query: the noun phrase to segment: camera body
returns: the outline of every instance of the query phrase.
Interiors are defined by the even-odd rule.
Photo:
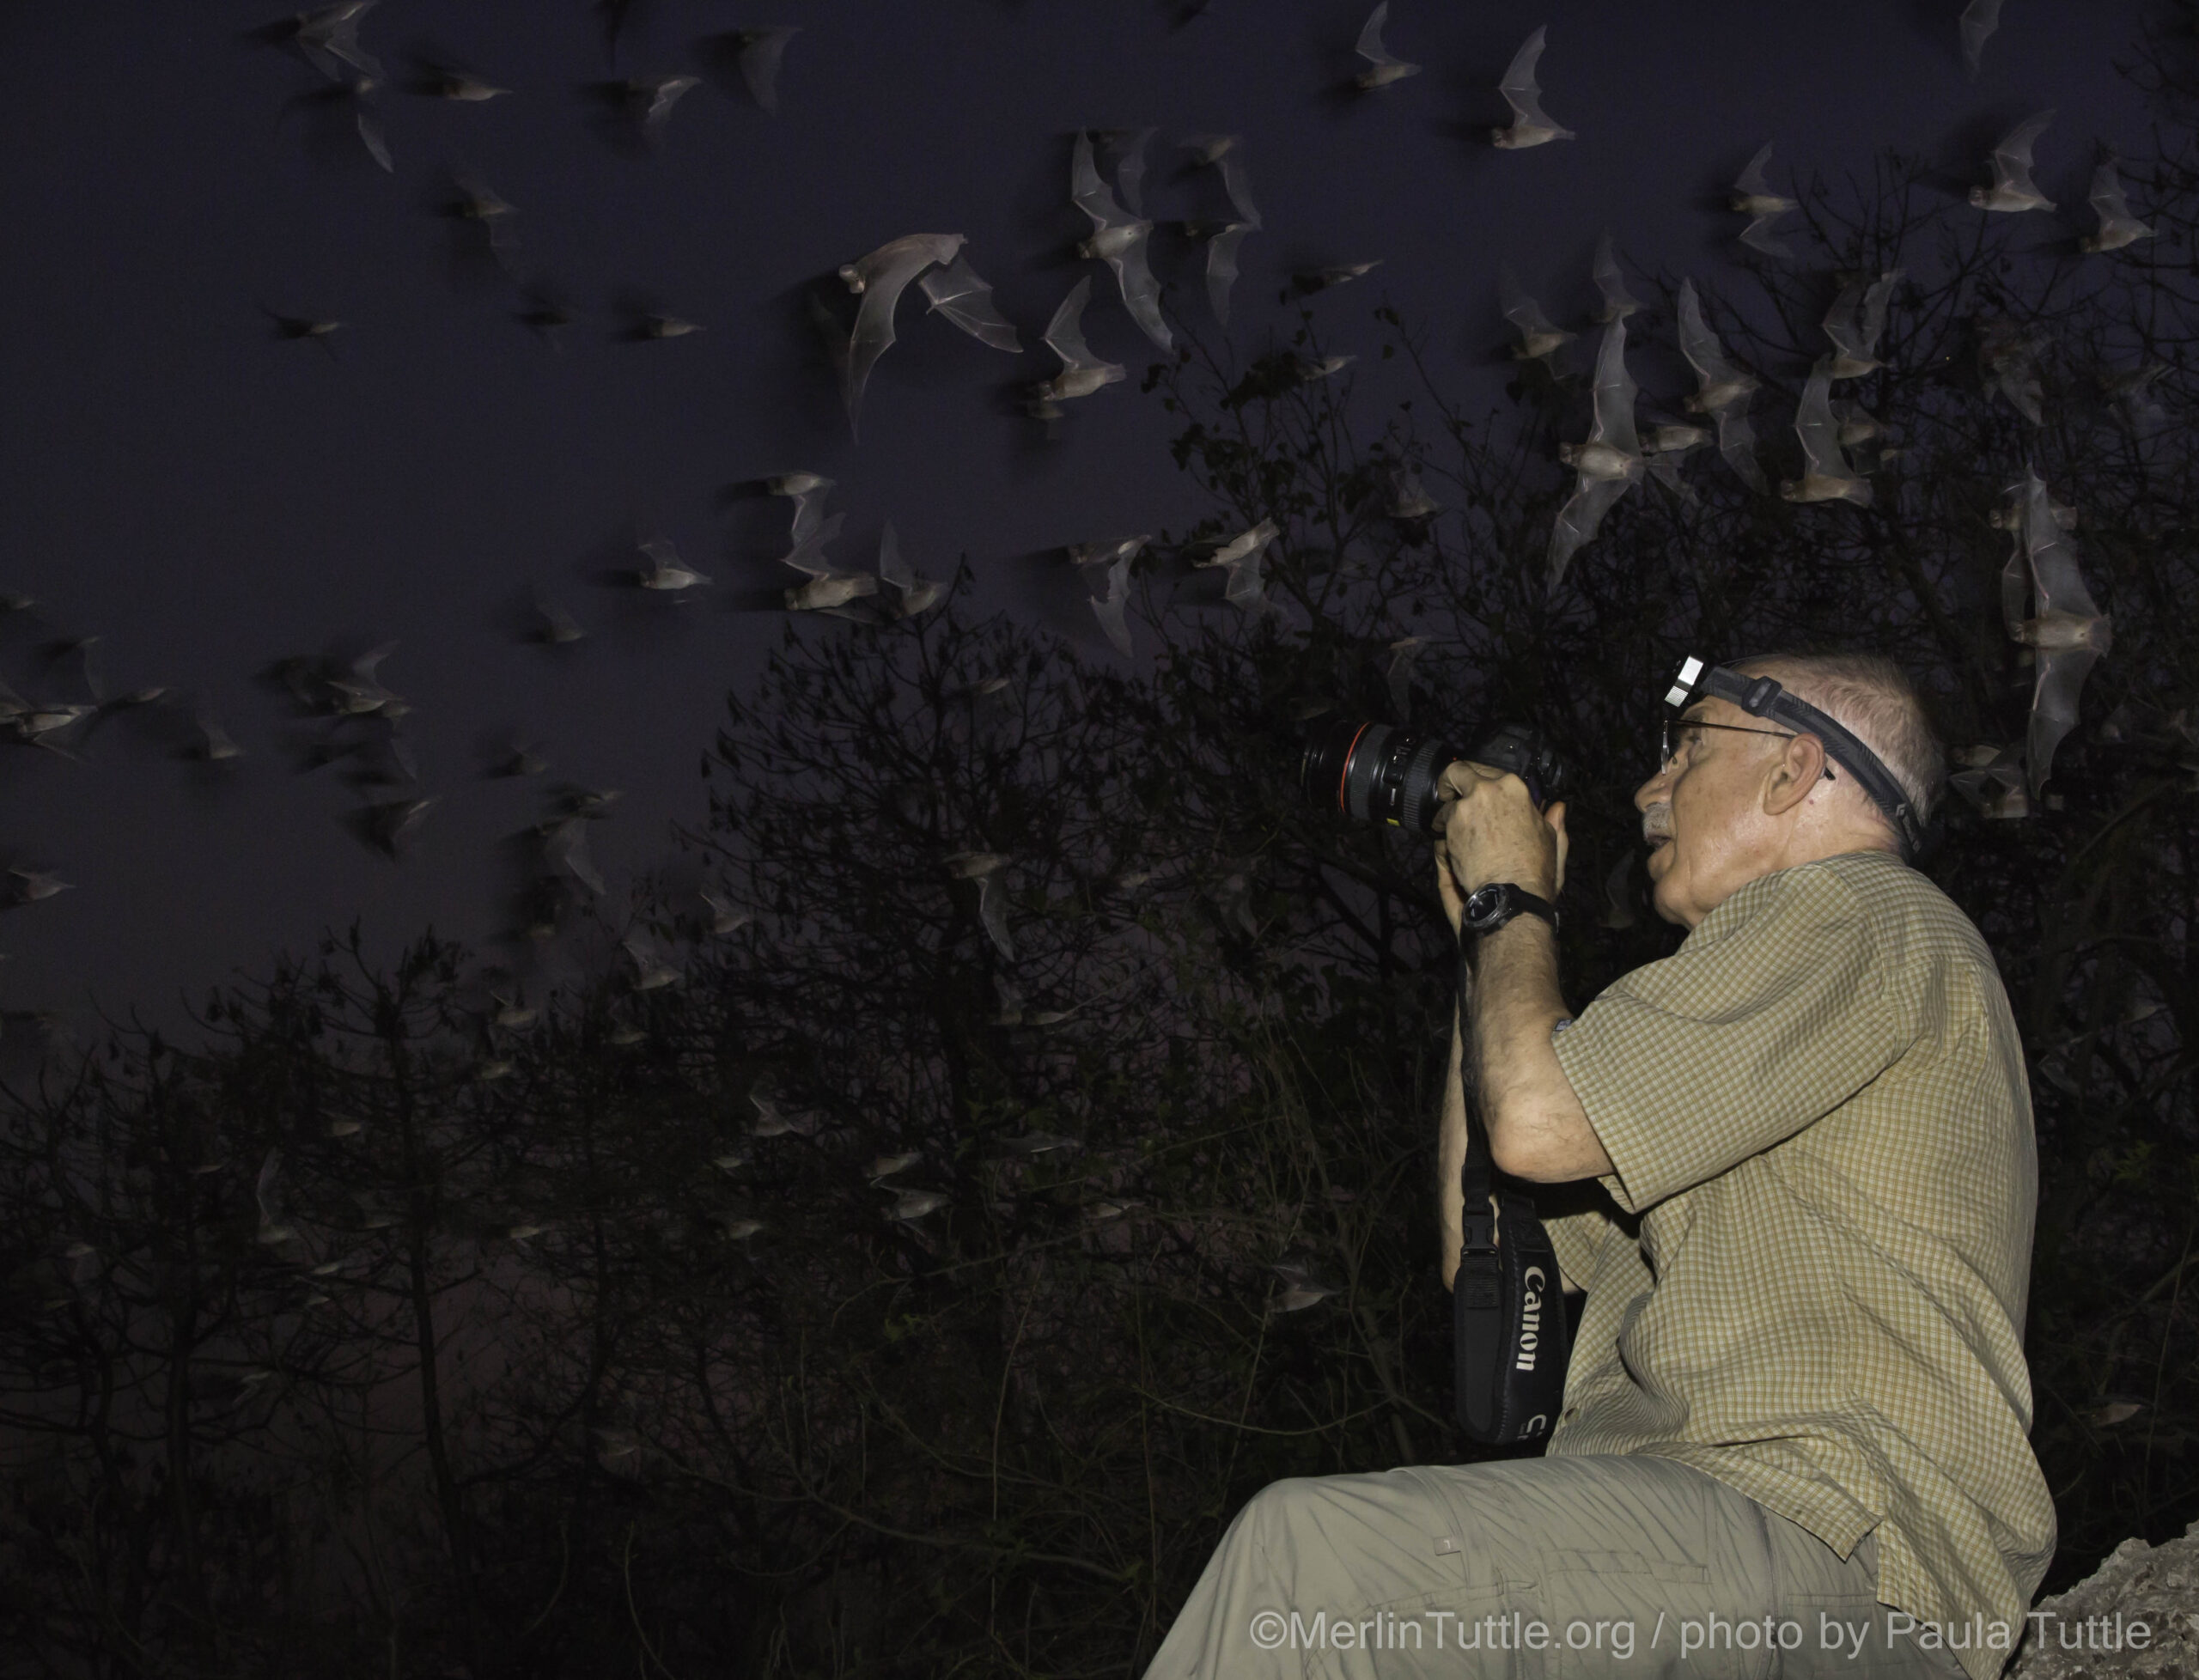
[[[1435,834],[1441,827],[1438,780],[1447,765],[1461,759],[1520,776],[1539,807],[1563,792],[1565,766],[1543,733],[1526,726],[1505,725],[1472,751],[1459,752],[1442,740],[1378,723],[1341,719],[1309,739],[1301,758],[1300,779],[1306,797],[1318,808],[1333,808],[1356,823],[1386,824],[1416,833]]]

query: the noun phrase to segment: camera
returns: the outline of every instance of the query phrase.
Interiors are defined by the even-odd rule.
[[[1547,738],[1538,729],[1508,724],[1470,752],[1457,751],[1442,740],[1378,723],[1341,719],[1308,739],[1301,760],[1299,781],[1307,800],[1317,808],[1337,810],[1357,823],[1386,823],[1416,833],[1437,833],[1441,819],[1437,781],[1448,764],[1461,759],[1520,776],[1539,807],[1563,792],[1565,768]]]

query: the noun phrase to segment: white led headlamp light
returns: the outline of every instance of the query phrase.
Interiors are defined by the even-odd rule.
[[[1710,667],[1700,658],[1690,656],[1681,662],[1664,702],[1676,710],[1709,697],[1727,701],[1754,716],[1766,718],[1820,740],[1827,756],[1848,772],[1896,828],[1904,859],[1914,863],[1934,837],[1905,792],[1883,763],[1861,740],[1828,715],[1796,697],[1770,676],[1749,677],[1726,667]]]

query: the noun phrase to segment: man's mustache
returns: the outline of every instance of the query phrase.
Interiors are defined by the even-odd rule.
[[[1642,832],[1645,843],[1653,848],[1672,838],[1671,808],[1668,803],[1660,803],[1652,806],[1644,812],[1642,825]]]

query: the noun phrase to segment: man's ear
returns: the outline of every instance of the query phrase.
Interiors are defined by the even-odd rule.
[[[1772,762],[1764,782],[1763,807],[1767,815],[1782,817],[1802,803],[1813,792],[1825,769],[1826,757],[1822,743],[1814,736],[1801,733],[1789,740]]]

